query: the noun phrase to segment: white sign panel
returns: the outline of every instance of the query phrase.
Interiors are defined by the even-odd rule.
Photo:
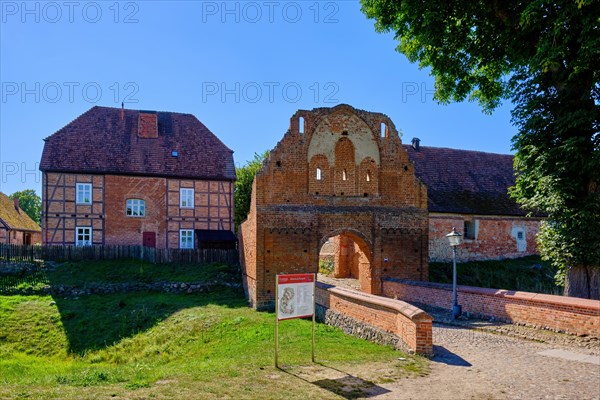
[[[315,278],[314,274],[290,274],[286,275],[277,275],[278,294],[277,303],[277,318],[280,320],[313,316],[314,312],[314,292]]]

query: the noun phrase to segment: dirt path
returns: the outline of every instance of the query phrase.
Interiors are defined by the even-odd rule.
[[[380,385],[391,392],[374,397],[378,399],[600,399],[600,364],[591,362],[600,358],[592,356],[588,358],[588,362],[568,360],[539,354],[542,352],[558,348],[552,345],[457,327],[443,326],[434,326],[434,340],[436,356],[432,359],[431,372],[427,377],[408,379],[389,385]],[[583,355],[592,353],[572,348],[568,349],[561,346],[563,350]]]
[[[458,326],[435,323],[433,329],[434,356],[431,362],[431,371],[427,376],[401,380],[397,382],[377,384],[366,397],[373,399],[461,399],[600,399],[600,341],[543,331],[507,324],[490,323],[475,320],[459,322]],[[444,315],[437,315],[428,309],[436,321],[447,321]],[[511,336],[530,337],[536,341]]]

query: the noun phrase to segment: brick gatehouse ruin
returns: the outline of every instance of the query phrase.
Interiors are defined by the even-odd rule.
[[[291,119],[290,128],[271,153],[254,179],[250,212],[247,219],[239,228],[240,252],[247,295],[252,306],[259,309],[272,307],[275,295],[275,274],[317,272],[321,247],[332,237],[340,250],[335,257],[335,277],[357,277],[363,292],[381,295],[383,278],[400,278],[428,281],[428,219],[426,187],[415,177],[413,166],[392,121],[384,114],[358,110],[348,105],[297,111]]]

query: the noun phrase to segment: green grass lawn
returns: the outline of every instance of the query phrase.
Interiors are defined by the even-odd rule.
[[[0,276],[0,294],[6,294],[8,288],[17,288],[21,290],[31,289],[35,290],[47,285],[65,285],[79,287],[84,287],[90,283],[117,283],[136,282],[149,283],[163,281],[175,282],[224,281],[229,282],[239,280],[240,270],[221,264],[198,265],[194,264],[183,265],[167,264],[157,265],[137,260],[126,260],[114,261],[90,261],[66,262],[55,265],[51,263],[38,268],[34,268],[32,272],[24,275],[10,276]]]
[[[311,363],[310,348],[311,322],[306,320],[283,321],[280,325],[280,358],[281,370],[274,367],[274,314],[248,309],[240,290],[223,287],[211,293],[195,294],[162,294],[141,292],[128,294],[92,295],[73,298],[31,295],[0,296],[0,399],[140,399],[271,398],[341,398],[354,398],[376,385],[427,373],[427,360],[345,335],[338,329],[318,323],[316,331],[316,364]],[[204,270],[208,278],[233,272],[229,267],[212,266]],[[354,386],[348,386],[339,374],[356,378]],[[67,270],[55,272],[77,278],[79,272],[72,273]],[[128,279],[116,272],[111,279]]]
[[[555,284],[556,269],[548,262],[542,261],[539,256],[530,256],[517,259],[492,261],[477,261],[457,264],[457,280],[459,285],[464,285],[522,291],[562,295],[563,288]],[[431,282],[452,283],[452,263],[429,263],[429,278]]]

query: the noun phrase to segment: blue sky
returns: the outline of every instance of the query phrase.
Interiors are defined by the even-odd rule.
[[[121,1],[26,2],[1,0],[0,5],[0,159],[1,163],[0,190],[8,194],[30,187],[41,193],[41,175],[37,171],[44,139],[95,105],[119,107],[124,100],[126,108],[193,113],[233,151],[236,163],[241,166],[256,153],[273,148],[289,127],[289,119],[297,109],[309,109],[346,103],[358,108],[387,114],[403,133],[402,142],[409,143],[412,137],[419,137],[425,146],[450,147],[501,153],[511,153],[510,139],[516,131],[510,123],[510,103],[506,103],[491,116],[484,115],[476,103],[439,105],[432,99],[433,79],[395,50],[393,35],[376,33],[372,22],[361,13],[359,1]]]

